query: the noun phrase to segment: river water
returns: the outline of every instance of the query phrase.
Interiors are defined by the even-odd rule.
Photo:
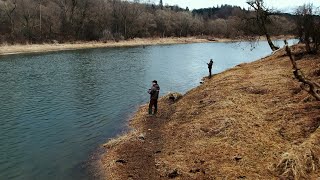
[[[161,89],[161,95],[174,91],[183,93],[198,85],[202,77],[208,75],[206,63],[211,57],[214,61],[213,73],[217,73],[241,63],[255,60],[272,53],[266,42],[260,42],[253,50],[248,42],[241,43],[199,43],[191,44],[120,48],[96,49],[56,52],[41,54],[35,54],[13,55],[0,57],[0,179],[27,180],[89,179],[88,175],[83,172],[82,165],[97,148],[108,139],[115,136],[125,129],[129,117],[137,110],[138,106],[148,101],[147,90],[150,86],[152,80],[157,79]]]

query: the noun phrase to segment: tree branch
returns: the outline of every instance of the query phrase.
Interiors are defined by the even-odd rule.
[[[305,78],[302,71],[298,68],[297,64],[292,55],[291,50],[288,45],[287,41],[285,39],[284,43],[285,41],[286,50],[287,54],[289,57],[293,66],[293,73],[296,79],[304,85],[302,88],[303,89],[310,93],[312,96],[316,98],[316,100],[320,101],[320,96],[318,93],[319,90],[316,88],[320,88],[320,86],[318,83],[312,82],[312,81]],[[305,88],[308,87],[310,88]]]

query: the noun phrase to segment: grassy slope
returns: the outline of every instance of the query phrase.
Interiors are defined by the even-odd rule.
[[[248,64],[243,64],[216,75],[200,86],[190,91],[174,104],[170,104],[165,96],[160,101],[160,113],[155,117],[146,117],[146,106],[142,106],[130,123],[135,130],[118,139],[105,144],[107,153],[103,154],[99,166],[100,172],[109,179],[168,179],[170,175],[174,176],[174,169],[178,174],[177,179],[276,179],[280,178],[289,179],[314,179],[320,176],[319,168],[320,146],[320,102],[315,101],[305,91],[301,91],[298,83],[293,77],[290,62],[282,50],[274,55]],[[307,55],[297,62],[308,77],[320,83],[320,57]],[[120,159],[126,162],[115,162]]]

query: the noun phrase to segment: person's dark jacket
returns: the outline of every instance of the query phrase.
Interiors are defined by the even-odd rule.
[[[150,99],[154,99],[157,100],[159,96],[159,94],[160,88],[158,84],[154,84],[151,88],[151,90],[150,88],[148,92],[150,95]]]
[[[206,63],[208,64],[208,68],[211,69],[212,69],[213,63],[213,61],[208,62],[210,63]]]

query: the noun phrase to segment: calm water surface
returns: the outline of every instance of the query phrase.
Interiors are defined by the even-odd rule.
[[[146,47],[97,49],[70,51],[41,54],[15,55],[0,57],[0,179],[29,180],[88,179],[81,166],[97,148],[109,138],[115,136],[124,129],[128,118],[134,113],[138,106],[148,101],[148,95],[146,91],[154,79],[158,80],[162,95],[170,91],[176,91],[182,93],[198,85],[202,77],[208,75],[206,63],[210,58],[214,59],[214,74],[243,62],[249,62],[272,53],[266,42],[262,42],[250,52],[250,43],[213,43],[155,46]]]

